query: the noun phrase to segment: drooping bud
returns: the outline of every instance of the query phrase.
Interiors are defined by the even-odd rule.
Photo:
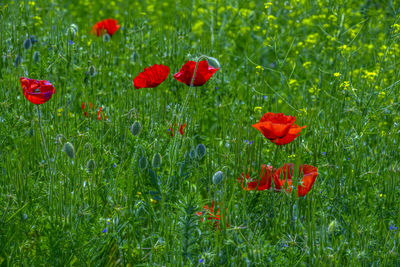
[[[95,163],[94,159],[90,159],[87,163],[87,171],[90,173],[92,173],[95,168]]]
[[[40,53],[37,51],[35,51],[33,55],[33,61],[35,62],[39,62],[40,58]]]
[[[221,66],[219,62],[216,58],[212,57],[208,57],[207,55],[207,61],[209,65],[215,68],[220,68]]]
[[[205,156],[206,152],[206,148],[204,144],[199,144],[196,148],[196,154],[198,159],[202,159]]]
[[[222,171],[218,171],[213,175],[212,180],[213,184],[215,184],[216,185],[221,183],[223,179],[223,173]]]
[[[75,156],[74,146],[69,142],[68,142],[64,144],[64,150],[68,157],[70,157],[72,160]]]
[[[31,48],[32,44],[31,39],[26,39],[23,43],[24,50],[25,49],[27,50]]]
[[[139,135],[139,134],[141,130],[141,125],[139,121],[135,121],[131,127],[130,132],[131,130],[132,135],[136,136]]]
[[[162,159],[160,153],[155,153],[157,154],[154,154],[152,161],[152,167],[156,169],[161,167],[162,161]]]

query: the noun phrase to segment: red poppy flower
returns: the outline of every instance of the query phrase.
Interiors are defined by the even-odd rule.
[[[107,121],[107,116],[104,115],[102,109],[102,107],[99,107],[99,108],[96,119],[99,120],[101,120],[101,115],[105,121],[106,119]]]
[[[152,88],[156,87],[162,83],[164,81],[165,81],[168,76],[170,70],[168,66],[153,64],[155,65],[145,68],[144,71],[134,78],[133,83],[134,81],[134,86],[136,89],[143,88]]]
[[[219,68],[215,68],[209,65],[207,61],[205,60],[199,62],[197,68],[195,78],[193,84],[193,86],[200,86],[206,83],[211,77]],[[182,67],[178,73],[174,74],[174,78],[180,82],[185,83],[185,84],[190,86],[195,68],[196,66],[196,62],[194,61],[187,61]]]
[[[85,104],[86,103],[82,102],[82,109],[84,113],[85,116],[89,118],[90,118],[90,117],[87,112],[86,110],[85,112]],[[91,104],[89,101],[89,106],[91,109]]]
[[[241,185],[241,187],[245,190],[259,190],[257,191],[267,190],[271,188],[273,169],[273,167],[262,164],[261,167],[262,167],[260,175],[258,180],[250,181],[249,173],[247,173],[246,177],[247,183],[247,187],[243,187],[244,176],[244,172],[237,180]]]
[[[182,136],[183,134],[183,130],[186,126],[186,124],[184,124],[180,126],[179,132]],[[174,135],[174,129],[169,128],[168,131],[170,131],[170,134],[172,138]]]
[[[211,216],[207,217],[207,220],[213,221],[214,219],[214,227],[218,227],[219,230],[221,230],[219,226],[219,223],[222,215],[220,214],[219,205],[221,204],[219,204],[214,201],[211,202],[211,207],[207,204],[202,208],[207,211],[197,212],[196,215],[201,216],[206,212]],[[214,203],[216,207],[216,213],[214,213]],[[201,217],[201,221],[204,221],[203,217],[202,219]],[[227,225],[226,223],[226,227],[229,227],[228,223]]]
[[[92,106],[90,102],[89,103],[89,108],[88,112],[84,109],[86,109],[85,104],[86,103],[82,102],[82,109],[86,117],[91,118],[90,114],[92,114],[94,117],[95,112],[96,111],[92,110]],[[107,120],[107,116],[105,116],[103,112],[102,107],[99,107],[96,118],[97,120],[101,120],[102,116],[104,120]],[[89,115],[88,113],[89,111]]]
[[[302,180],[298,187],[298,196],[303,197],[307,194],[313,185],[318,174],[317,172],[317,168],[313,166],[304,164],[299,166],[299,172],[298,176],[301,177],[302,175]],[[276,171],[273,176],[275,186],[275,190],[280,191],[281,189],[285,189],[285,181],[287,177],[287,187],[286,191],[291,193],[292,188],[291,183],[292,185],[292,180],[294,169],[294,164],[284,164],[284,166]]]
[[[96,23],[92,28],[91,30],[91,34],[96,34],[97,36],[101,36],[105,34],[106,33],[110,35],[111,37],[120,27],[120,25],[117,25],[118,21],[114,19],[106,19]]]
[[[294,123],[297,117],[284,115],[281,113],[276,113],[268,112],[259,120],[260,121],[252,126],[258,130],[268,139],[272,142],[277,145],[281,145],[288,144],[300,135],[301,129],[307,127],[305,126],[301,127]]]
[[[55,92],[55,88],[52,84],[45,80],[37,80],[21,77],[20,80],[23,92],[24,95],[27,100],[34,104],[42,104],[48,101],[52,96]]]

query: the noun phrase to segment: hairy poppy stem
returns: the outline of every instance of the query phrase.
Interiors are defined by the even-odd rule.
[[[195,67],[194,71],[189,88],[188,93],[186,97],[185,101],[182,107],[180,114],[178,118],[178,122],[176,130],[177,133],[181,124],[181,120],[184,113],[185,108],[187,105],[193,86],[195,79],[195,78],[199,63],[202,59],[207,58],[206,56],[202,55],[197,58]],[[174,139],[173,148],[174,153],[173,156],[173,161],[175,161],[176,157],[176,140],[177,138]],[[172,163],[170,160],[170,174],[172,171]]]
[[[38,113],[39,123],[39,127],[40,129],[42,142],[41,142],[44,148],[44,149],[47,159],[49,166],[49,168],[51,163],[50,158],[47,146],[42,127],[41,118],[40,105],[36,105]],[[51,204],[52,200],[53,191],[52,182],[52,171],[50,167],[49,180],[49,201]]]

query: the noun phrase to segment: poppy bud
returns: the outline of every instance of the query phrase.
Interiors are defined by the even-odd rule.
[[[189,152],[189,156],[192,160],[193,159],[196,157],[196,150],[193,148],[191,148]]]
[[[33,45],[38,42],[35,36],[34,35],[30,35],[30,37],[29,38],[32,44]]]
[[[143,157],[140,157],[138,164],[140,169],[142,170],[146,169],[148,164],[147,160],[145,156],[141,156]]]
[[[17,67],[20,65],[22,60],[20,56],[18,55],[17,54],[14,61],[14,65]]]
[[[221,66],[219,62],[216,58],[212,57],[207,57],[207,61],[209,65],[215,68],[220,68]]]
[[[30,39],[26,39],[23,43],[24,50],[25,49],[27,50],[31,48],[32,44],[31,40]]]
[[[90,159],[87,163],[87,171],[90,173],[92,173],[95,167],[95,163],[94,159]]]
[[[78,30],[78,29],[77,25],[73,24],[71,24],[67,30],[66,34],[70,37],[70,40],[73,40],[75,37]]]
[[[336,219],[334,220],[329,224],[328,229],[328,233],[332,234],[335,230],[338,224],[336,220]]]
[[[141,130],[141,126],[140,122],[136,121],[135,121],[131,127],[130,132],[131,130],[132,135],[136,136],[139,135],[139,134]]]
[[[96,75],[96,71],[94,66],[92,65],[91,65],[88,70],[88,74],[92,77],[94,77]]]
[[[64,144],[64,150],[68,157],[70,157],[72,160],[75,156],[74,146],[69,142],[68,142]]]
[[[213,184],[215,184],[216,185],[221,183],[223,178],[223,173],[222,171],[218,171],[213,175],[212,180]]]
[[[103,35],[103,41],[105,42],[109,42],[110,40],[110,35],[106,33],[106,34]]]
[[[139,55],[135,52],[133,52],[131,58],[132,61],[135,62],[139,59]]]
[[[33,61],[35,62],[39,62],[40,58],[40,53],[37,51],[35,51],[33,55]]]
[[[162,163],[162,159],[160,154],[159,153],[155,153],[157,154],[154,154],[152,161],[152,167],[155,168],[160,168]]]
[[[204,144],[200,144],[196,147],[196,151],[197,157],[198,159],[202,159],[205,156],[206,152],[206,148]]]

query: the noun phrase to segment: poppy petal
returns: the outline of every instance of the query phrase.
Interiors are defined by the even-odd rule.
[[[27,100],[34,104],[42,104],[48,101],[52,96],[55,92],[55,89],[53,85],[47,81],[43,80],[37,80],[21,77],[20,80],[23,92],[24,95]]]
[[[215,68],[209,65],[207,61],[203,59],[203,61],[198,62],[198,64],[195,77],[193,82],[193,86],[200,86],[204,85],[219,68]],[[196,62],[194,61],[187,61],[182,67],[179,72],[175,73],[173,77],[180,82],[185,83],[185,84],[190,86],[196,66]]]
[[[133,83],[134,81],[134,86],[136,89],[145,88],[152,88],[156,87],[166,80],[169,74],[170,70],[168,66],[154,64],[154,65],[149,67],[145,67],[144,71],[134,78]]]

